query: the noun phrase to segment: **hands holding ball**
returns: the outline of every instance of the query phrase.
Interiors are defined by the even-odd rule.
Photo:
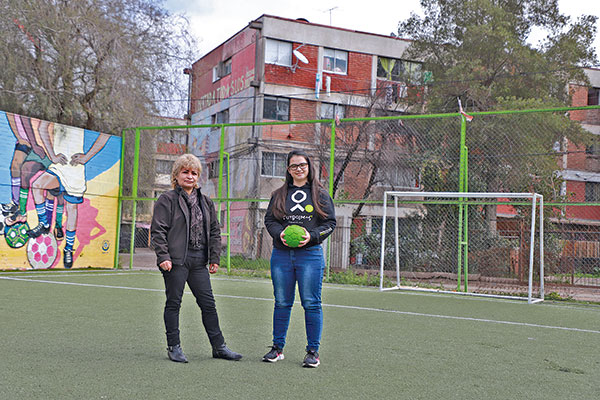
[[[288,225],[282,232],[280,236],[282,241],[286,246],[294,248],[305,246],[309,242],[310,238],[309,234],[304,227],[297,225]]]

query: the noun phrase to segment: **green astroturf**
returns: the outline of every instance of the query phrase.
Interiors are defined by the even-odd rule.
[[[398,291],[380,292],[376,289],[326,284],[323,289],[324,329],[320,353],[322,365],[316,369],[301,368],[305,344],[303,309],[297,303],[294,307],[283,361],[272,364],[260,361],[271,342],[272,288],[269,280],[216,277],[212,281],[222,329],[229,347],[245,356],[239,363],[212,359],[208,340],[202,327],[200,312],[186,287],[180,322],[182,346],[190,362],[181,365],[167,360],[162,313],[164,297],[162,276],[156,271],[81,271],[55,272],[38,271],[18,273],[0,273],[0,330],[3,339],[0,345],[0,399],[318,399],[600,399],[600,307],[566,303],[543,303],[529,306],[526,302]]]

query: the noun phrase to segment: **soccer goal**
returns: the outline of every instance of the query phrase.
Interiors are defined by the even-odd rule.
[[[383,218],[381,226],[380,290],[408,289],[433,291],[524,300],[531,304],[544,300],[544,237],[543,196],[537,193],[433,192],[385,191],[383,202]],[[449,283],[456,279],[456,290],[441,283],[442,279]],[[536,221],[539,217],[538,240],[536,245]],[[395,286],[383,285],[391,279]],[[388,207],[393,209],[393,215],[388,215]]]

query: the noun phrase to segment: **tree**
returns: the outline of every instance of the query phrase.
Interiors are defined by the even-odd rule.
[[[571,81],[587,81],[580,67],[597,63],[596,55],[592,45],[596,31],[596,16],[583,15],[574,21],[559,12],[556,0],[421,0],[424,17],[415,14],[399,24],[398,35],[414,40],[405,56],[423,61],[425,69],[433,73],[434,83],[428,87],[428,105],[431,112],[457,111],[457,97],[462,99],[463,106],[479,111],[489,110],[499,104],[498,98],[542,99],[553,105],[558,104],[569,105],[569,93],[564,90]],[[533,31],[542,29],[548,36],[535,47],[527,42]]]
[[[459,98],[467,111],[481,111],[535,109],[570,105],[569,82],[588,82],[581,67],[597,64],[597,59],[592,44],[596,31],[596,17],[583,15],[574,21],[559,12],[556,0],[421,0],[424,16],[413,14],[399,25],[399,36],[414,40],[403,58],[423,61],[423,70],[431,72],[434,79],[426,84],[424,99],[428,112],[457,112]],[[466,137],[469,154],[468,190],[480,192],[535,192],[543,194],[547,200],[561,200],[560,181],[556,174],[564,148],[560,147],[564,137],[577,144],[589,143],[592,136],[562,114],[537,113],[517,115],[479,116],[468,124]],[[458,191],[458,158],[444,158],[445,148],[441,144],[458,149],[458,131],[450,136],[444,127],[434,126],[426,131],[416,130],[420,142],[419,154],[429,154],[430,159],[420,168],[424,190],[441,191]],[[484,219],[487,232],[482,236],[487,239],[472,247],[483,250],[495,242],[497,206],[484,206],[481,214],[470,207],[470,223]],[[429,207],[423,223],[429,224],[440,239],[448,229],[433,207]],[[541,29],[547,33],[546,38],[534,46],[528,43],[531,32]],[[448,232],[456,232],[453,226]]]
[[[0,109],[75,126],[112,133],[119,133],[123,128],[149,124],[151,117],[159,113],[184,114],[186,102],[170,103],[161,101],[186,98],[186,83],[182,72],[192,59],[191,55],[192,43],[187,32],[187,22],[183,17],[171,14],[161,7],[161,2],[146,0],[7,0],[0,7],[0,38],[3,44],[0,51],[3,66],[0,70]]]
[[[424,61],[424,69],[433,73],[433,83],[428,85],[425,98],[430,112],[458,111],[457,97],[468,110],[479,111],[510,109],[542,108],[570,105],[570,94],[567,89],[569,82],[587,82],[581,66],[597,63],[592,44],[595,34],[597,17],[583,15],[574,21],[558,12],[557,0],[444,0],[421,0],[424,18],[412,13],[410,18],[399,24],[399,33],[414,40],[405,56]],[[468,127],[469,166],[470,190],[495,192],[500,191],[518,192],[535,190],[551,198],[557,198],[555,171],[559,164],[553,148],[555,143],[561,143],[564,136],[576,143],[584,143],[592,138],[577,125],[562,115],[532,114],[526,115],[475,119]],[[526,41],[534,29],[543,29],[549,34],[536,48]],[[454,183],[446,189],[454,191],[458,189]]]

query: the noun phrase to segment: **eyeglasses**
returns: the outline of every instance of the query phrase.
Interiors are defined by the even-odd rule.
[[[303,169],[307,168],[308,164],[309,163],[303,162],[305,163],[293,164],[292,164],[288,166],[288,170],[293,171],[300,169],[301,169],[305,170]]]

